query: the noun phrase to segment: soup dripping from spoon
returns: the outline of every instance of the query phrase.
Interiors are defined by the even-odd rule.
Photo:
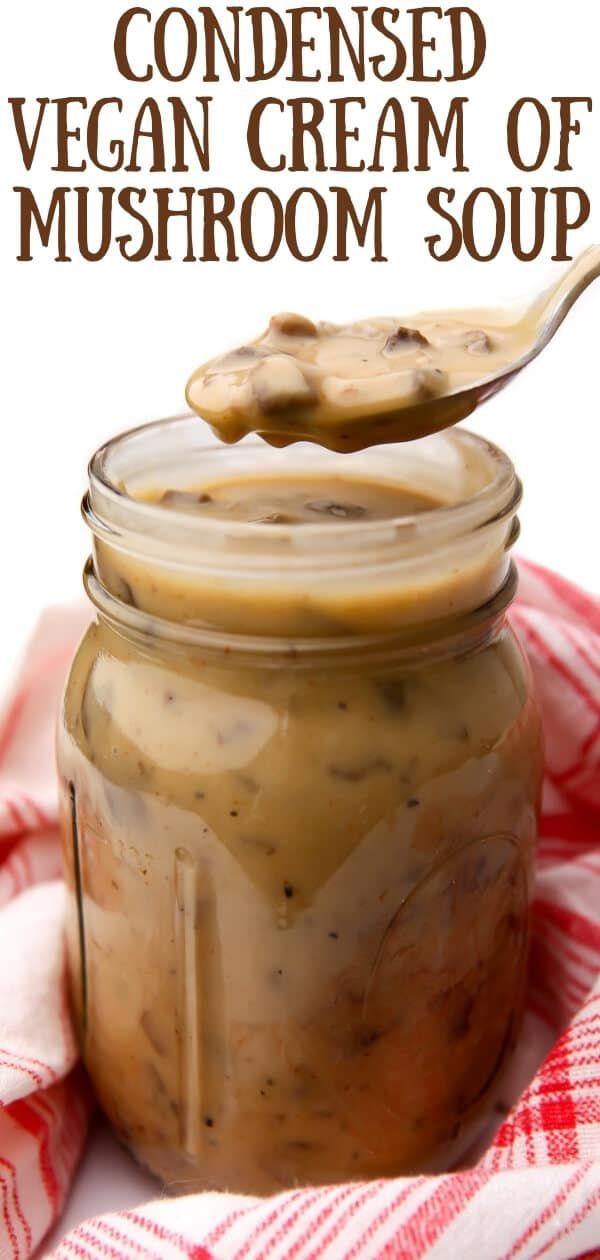
[[[545,349],[582,293],[600,274],[600,245],[586,250],[552,287],[523,309],[429,312],[407,319],[376,318],[345,325],[316,324],[300,315],[287,314],[274,316],[266,332],[254,341],[206,363],[191,376],[186,393],[188,403],[225,442],[234,442],[254,431],[275,447],[306,439],[338,452],[359,450],[374,444],[414,440],[451,426],[471,415],[478,406],[501,390]]]

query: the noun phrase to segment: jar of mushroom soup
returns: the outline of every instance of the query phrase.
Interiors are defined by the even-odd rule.
[[[79,647],[68,681],[58,740],[65,863],[70,894],[68,937],[72,998],[84,1058],[102,1106],[122,1141],[172,1192],[210,1187],[265,1194],[285,1187],[447,1168],[464,1158],[497,1098],[519,1032],[527,967],[529,910],[541,777],[540,725],[527,665],[505,616],[517,584],[509,550],[518,534],[519,481],[503,452],[461,429],[403,445],[341,455],[301,443],[278,451],[251,437],[235,447],[206,441],[197,419],[184,417],[135,430],[106,445],[92,460],[84,513],[94,539],[84,583],[97,615]]]

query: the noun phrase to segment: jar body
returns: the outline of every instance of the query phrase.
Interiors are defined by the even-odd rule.
[[[70,894],[69,953],[73,1000],[85,1061],[103,1107],[125,1144],[173,1192],[209,1187],[264,1194],[294,1185],[399,1174],[452,1166],[464,1153],[494,1101],[517,1035],[524,998],[533,858],[541,778],[540,728],[526,663],[506,622],[462,654],[437,659],[298,661],[293,654],[269,661],[133,641],[98,620],[79,648],[67,687],[58,745],[65,861]]]

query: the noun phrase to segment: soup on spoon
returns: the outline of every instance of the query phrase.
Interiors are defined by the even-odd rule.
[[[359,450],[374,444],[417,439],[454,424],[470,415],[480,403],[498,391],[544,348],[584,289],[600,274],[600,247],[591,247],[556,285],[518,316],[511,311],[433,312],[403,320],[387,317],[346,324],[316,323],[298,314],[274,315],[266,332],[253,341],[206,363],[193,374],[185,391],[189,406],[208,422],[223,442],[235,442],[254,431],[275,447],[306,439],[339,452]]]
[[[513,351],[509,329],[481,327],[468,320],[453,320],[435,316],[405,324],[393,318],[376,318],[344,325],[314,322],[295,314],[274,315],[266,332],[254,341],[207,363],[192,376],[185,395],[191,408],[208,421],[222,440],[233,443],[254,430],[274,446],[307,439],[341,452],[359,449],[375,442],[404,440],[408,426],[412,438],[431,431],[431,408],[426,405],[450,395],[454,388],[467,386],[510,363]]]

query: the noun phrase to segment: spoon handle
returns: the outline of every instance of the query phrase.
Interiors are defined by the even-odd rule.
[[[600,276],[600,245],[593,245],[584,251],[573,263],[556,284],[538,299],[530,309],[527,318],[540,328],[539,339],[543,346],[552,338],[577,300],[592,282]]]

